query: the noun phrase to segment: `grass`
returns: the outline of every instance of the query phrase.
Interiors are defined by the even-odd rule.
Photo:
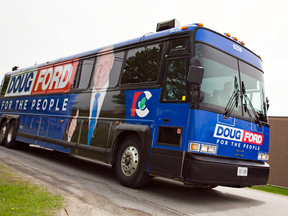
[[[58,195],[51,195],[43,186],[33,185],[27,181],[25,181],[21,178],[12,173],[9,167],[0,164],[0,214],[5,216],[16,215],[37,215],[41,216],[52,215],[59,209],[62,207],[63,198]]]
[[[263,191],[272,193],[279,194],[283,195],[288,196],[288,189],[278,187],[268,185],[264,186],[253,186],[250,188]]]

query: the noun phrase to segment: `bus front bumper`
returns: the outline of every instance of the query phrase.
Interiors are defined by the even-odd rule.
[[[256,185],[266,185],[268,180],[269,174],[269,166],[266,162],[251,161],[218,157],[207,155],[203,155],[190,153],[186,153],[183,165],[182,174],[183,179],[184,177],[184,182],[197,184],[218,185],[234,187],[242,187]]]

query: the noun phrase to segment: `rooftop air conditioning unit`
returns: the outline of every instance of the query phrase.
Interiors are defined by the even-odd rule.
[[[166,21],[158,23],[157,22],[156,32],[162,31],[168,29],[180,26],[180,22],[178,20],[174,19]]]

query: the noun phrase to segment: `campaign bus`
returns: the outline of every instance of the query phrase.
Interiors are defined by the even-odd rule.
[[[266,184],[269,176],[268,154],[269,146],[269,125],[267,116],[268,100],[265,95],[264,76],[261,57],[257,55],[246,47],[245,43],[227,33],[221,34],[198,23],[181,26],[176,19],[157,24],[157,31],[134,39],[93,50],[20,69],[15,67],[5,75],[2,86],[0,100],[0,145],[13,149],[27,148],[30,144],[110,164],[115,171],[117,178],[122,185],[129,187],[141,187],[146,185],[151,177],[162,177],[182,182],[186,185],[203,188],[211,188],[219,186],[241,187]]]

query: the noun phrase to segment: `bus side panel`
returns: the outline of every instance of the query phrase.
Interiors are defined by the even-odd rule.
[[[27,116],[28,115],[20,115],[20,119],[19,123],[18,132],[20,132],[24,133],[24,128]],[[32,139],[30,139],[26,137],[17,135],[16,138],[16,140],[23,142],[29,143],[33,143],[35,141]]]
[[[52,138],[57,137],[57,130],[58,126],[59,118],[51,117],[50,120],[47,132],[47,136],[45,137],[49,138]],[[55,144],[47,142],[45,142],[45,147],[48,148],[54,149],[55,148]]]
[[[63,134],[70,117],[73,105],[78,94],[63,95],[45,95],[30,97],[29,96],[18,98],[6,98],[0,99],[1,106],[0,111],[3,113],[20,114],[20,120],[18,130],[19,134],[17,135],[16,140],[32,144],[34,144],[54,149],[61,151],[69,152],[71,150],[61,147],[57,147],[53,144],[49,142],[45,142],[45,137],[57,140],[62,140]]]
[[[47,117],[41,117],[40,121],[39,128],[37,135],[37,136],[46,137],[47,133],[48,126],[49,124],[49,120],[51,120]],[[41,146],[45,147],[45,141],[40,140],[36,140],[36,144]]]

